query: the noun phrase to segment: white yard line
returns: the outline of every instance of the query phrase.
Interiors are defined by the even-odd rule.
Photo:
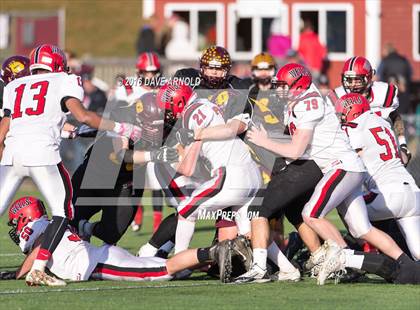
[[[189,284],[184,285],[178,284],[173,285],[169,284],[155,285],[156,286],[148,285],[144,286],[140,285],[136,286],[126,286],[94,287],[80,288],[58,289],[51,289],[45,288],[41,290],[29,289],[30,290],[21,289],[0,291],[0,295],[28,294],[50,293],[63,292],[79,292],[102,291],[118,290],[137,289],[142,289],[165,288],[192,287],[215,286],[221,284],[218,282],[203,282],[205,283]]]
[[[24,256],[24,254],[22,253],[0,253],[0,257],[4,257],[15,256]]]

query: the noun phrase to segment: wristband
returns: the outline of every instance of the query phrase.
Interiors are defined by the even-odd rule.
[[[146,162],[150,162],[151,160],[151,153],[149,152],[144,152],[144,158]]]
[[[399,136],[398,139],[399,145],[406,144],[407,144],[405,136]]]

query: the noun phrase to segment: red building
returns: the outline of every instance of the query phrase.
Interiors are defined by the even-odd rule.
[[[249,60],[256,54],[266,49],[266,40],[270,34],[270,26],[273,19],[280,19],[282,33],[291,36],[293,46],[297,47],[302,18],[311,20],[322,43],[328,47],[331,64],[329,73],[332,86],[338,85],[341,68],[345,59],[354,55],[361,55],[367,57],[375,67],[379,64],[383,47],[386,43],[392,43],[400,53],[409,59],[414,70],[414,79],[420,80],[420,4],[415,0],[351,0],[347,1],[335,0],[233,0],[208,1],[176,0],[143,0],[143,14],[145,18],[155,15],[162,23],[174,13],[180,16],[189,24],[191,41],[197,49],[197,53],[190,58],[197,59],[201,49],[212,42],[227,47],[234,60]]]

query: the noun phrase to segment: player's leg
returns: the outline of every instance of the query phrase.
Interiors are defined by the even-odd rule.
[[[144,245],[139,249],[138,256],[142,257],[146,257],[155,256],[159,249],[169,242],[174,244],[177,224],[178,220],[176,212],[168,216],[163,220],[161,224],[157,230],[152,236],[148,243]]]
[[[131,199],[132,187],[125,184],[113,191],[117,197],[117,204],[114,206],[103,206],[101,220],[95,223],[92,229],[92,235],[102,240],[108,244],[116,244],[121,238],[126,231],[133,219],[136,211],[137,206],[130,203]],[[130,201],[126,202],[127,198]]]
[[[253,278],[263,278],[266,272],[266,266],[270,236],[269,219],[275,217],[300,196],[316,186],[318,182],[322,177],[322,173],[317,165],[312,161],[297,161],[292,163],[285,169],[274,175],[264,192],[264,197],[262,202],[257,200],[262,196],[257,193],[257,198],[249,208],[249,212],[257,217],[252,217],[251,224],[251,238],[253,250],[254,267],[253,274],[245,274],[237,278],[238,282],[247,281],[254,281]],[[280,264],[284,261],[283,269],[288,269],[289,263],[282,259],[275,259]],[[275,249],[274,254],[283,254]]]
[[[413,216],[409,217],[405,217],[397,220],[398,225],[405,238],[408,247],[413,258],[418,261],[420,260],[420,216]]]
[[[91,277],[95,279],[128,281],[143,281],[166,280],[170,280],[171,278],[166,267],[166,260],[161,258],[153,257],[137,257],[122,248],[115,246],[106,246],[106,247],[100,259],[99,259],[96,267],[92,273]]]
[[[153,232],[155,232],[158,228],[162,221],[163,198],[163,191],[161,190],[153,190],[152,193],[153,216]]]
[[[39,251],[29,274],[26,279],[28,284],[33,285],[37,285],[37,276],[39,272],[44,273],[45,268],[48,261],[61,240],[69,222],[73,217],[74,212],[72,204],[72,187],[69,174],[62,163],[57,164],[59,165],[51,166],[29,167],[30,176],[38,188],[45,198],[51,210],[52,218],[44,233],[44,237]]]
[[[302,212],[303,218],[306,224],[312,228],[323,240],[332,240],[343,247],[347,246],[345,242],[337,228],[331,222],[324,218],[329,212],[340,205],[347,197],[360,188],[364,178],[364,173],[350,172],[340,169],[332,170],[325,174],[316,187],[314,192],[309,201],[305,206]]]
[[[24,178],[27,174],[26,167],[6,166],[0,165],[0,216],[6,211],[10,204],[17,190],[21,184]]]
[[[181,201],[181,202],[178,208],[178,220],[175,241],[175,254],[187,249],[192,238],[195,228],[195,223],[198,217],[199,206],[203,204],[213,205],[211,204],[222,206],[219,196],[224,187],[226,178],[226,168],[223,167],[216,170],[213,178],[206,182],[205,182],[194,191],[191,196]]]
[[[372,226],[369,220],[364,200],[362,196],[355,193],[346,198],[344,205],[339,207],[339,212],[344,215],[344,219],[351,234],[356,238],[362,238],[380,250],[380,251],[394,259],[396,259],[403,253],[392,238],[388,235]],[[343,212],[343,208],[345,208],[345,212]]]

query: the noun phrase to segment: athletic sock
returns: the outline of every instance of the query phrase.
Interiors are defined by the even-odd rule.
[[[267,266],[266,267],[267,261],[267,249],[261,248],[257,248],[253,249],[253,262],[263,269],[266,270]]]
[[[356,251],[349,249],[344,249],[345,257],[345,266],[348,267],[357,269],[361,270],[365,256],[363,255],[355,255],[354,252]]]
[[[175,243],[171,241],[167,241],[163,246],[158,249],[161,250],[167,253],[170,253],[174,247]]]
[[[153,211],[153,232],[156,232],[160,225],[162,221],[162,211]]]
[[[139,203],[134,219],[134,223],[137,225],[141,226],[143,222],[143,217],[144,207],[140,204]]]
[[[290,272],[295,270],[296,269],[285,256],[275,242],[273,241],[270,245],[267,250],[268,258],[274,262],[279,268],[281,271]]]
[[[186,220],[178,220],[177,229],[176,227],[175,248],[175,254],[176,254],[184,250],[188,249],[191,240],[195,229],[195,222],[193,222]]]

